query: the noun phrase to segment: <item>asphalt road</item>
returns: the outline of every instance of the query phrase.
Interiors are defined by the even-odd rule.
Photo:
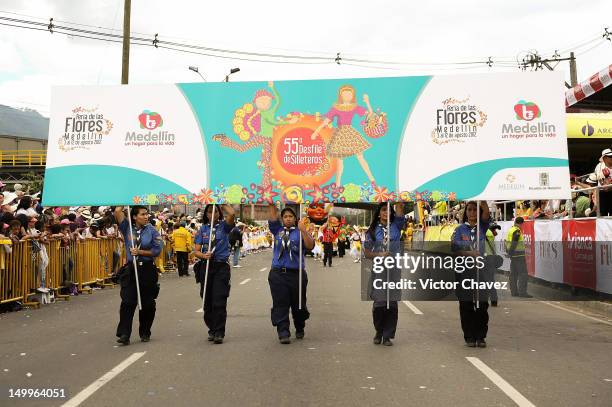
[[[114,334],[118,317],[119,289],[103,289],[35,310],[0,315],[0,406],[59,406],[80,394],[83,406],[395,406],[612,406],[612,323],[602,316],[577,314],[536,300],[501,302],[499,308],[491,308],[487,349],[464,347],[456,302],[426,302],[400,303],[398,331],[393,348],[372,345],[371,303],[361,301],[359,267],[349,258],[335,259],[334,268],[322,268],[320,263],[308,258],[309,281],[308,304],[311,313],[304,340],[281,346],[270,322],[271,299],[267,279],[271,253],[265,252],[243,258],[243,268],[233,269],[225,344],[217,346],[207,341],[200,308],[201,302],[193,277],[179,278],[174,274],[164,274],[151,343],[141,343],[133,336],[131,346],[117,347]],[[67,394],[64,400],[18,399],[8,397],[10,388],[64,388]],[[572,304],[559,304],[570,309]]]

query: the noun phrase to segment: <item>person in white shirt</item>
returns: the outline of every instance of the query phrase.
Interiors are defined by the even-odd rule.
[[[603,216],[608,216],[612,215],[612,149],[608,148],[608,149],[603,150],[599,162],[595,168],[594,172],[597,178],[599,186],[611,186],[600,190],[599,200],[600,214]]]

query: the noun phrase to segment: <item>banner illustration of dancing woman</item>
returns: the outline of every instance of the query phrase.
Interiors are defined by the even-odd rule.
[[[266,89],[261,89],[256,92],[252,104],[245,104],[242,109],[238,109],[234,119],[234,130],[245,143],[241,144],[223,134],[218,134],[213,136],[213,140],[220,141],[221,145],[239,152],[244,152],[262,146],[262,151],[261,166],[263,170],[261,186],[267,189],[271,184],[271,171],[272,139],[275,126],[297,123],[298,118],[294,117],[285,121],[276,119],[275,116],[281,102],[280,97],[271,80],[268,84],[271,92]]]
[[[349,85],[344,85],[339,88],[337,101],[325,115],[325,118],[321,124],[313,133],[311,137],[314,141],[319,135],[319,133],[324,127],[329,125],[336,118],[336,128],[330,141],[327,145],[327,156],[337,158],[338,163],[336,173],[336,185],[341,185],[341,180],[343,169],[343,160],[354,155],[370,181],[373,185],[376,181],[362,152],[372,147],[357,130],[352,126],[352,122],[355,115],[363,116],[367,113],[369,116],[374,114],[367,94],[363,94],[363,101],[366,105],[368,109],[357,104],[356,99],[356,92],[353,86]]]

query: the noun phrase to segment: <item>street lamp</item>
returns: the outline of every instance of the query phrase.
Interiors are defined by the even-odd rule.
[[[204,82],[206,82],[206,80],[203,75],[199,72],[199,68],[196,66],[189,66],[189,70],[190,70],[196,73],[201,77]]]
[[[232,68],[229,73],[225,78],[225,82],[229,82],[229,76],[232,74],[236,73],[240,71],[240,68],[239,68],[235,67],[237,68]]]

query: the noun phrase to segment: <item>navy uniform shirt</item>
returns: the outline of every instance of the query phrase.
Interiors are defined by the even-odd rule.
[[[272,268],[278,268],[299,269],[299,245],[301,233],[297,227],[285,228],[278,219],[277,221],[269,221],[269,227],[270,231],[274,236],[274,244],[272,264]],[[289,248],[286,249],[283,241],[286,231],[288,234],[289,240],[288,244]],[[305,270],[304,248],[302,248],[302,270]]]
[[[151,250],[153,257],[140,255],[136,257],[138,261],[153,261],[153,258],[160,255],[162,248],[161,239],[159,234],[151,224],[147,223],[142,229],[133,228],[133,233],[135,241],[134,247],[138,247],[138,242],[140,242],[140,250]],[[131,239],[131,235],[129,232],[129,225],[127,217],[120,223],[119,228],[123,235],[126,249],[128,263],[132,261],[132,256],[129,250],[132,248]],[[138,235],[140,235],[140,240],[138,239]]]
[[[395,216],[389,224],[389,232],[388,230],[390,244],[389,248],[391,252],[396,252],[400,251],[401,242],[400,244],[401,233],[406,222],[404,216]],[[366,243],[370,243],[366,247],[370,246],[372,251],[387,251],[386,245],[385,232],[386,224],[381,224],[379,223],[374,230],[375,239],[373,240],[370,233],[366,231]]]
[[[453,252],[460,251],[467,251],[476,250],[478,246],[480,254],[483,257],[485,250],[485,244],[486,234],[490,224],[488,220],[480,222],[480,240],[479,245],[476,244],[477,236],[477,229],[475,224],[474,228],[467,223],[458,226],[455,230],[451,239],[451,249]]]
[[[219,221],[214,228],[214,238],[213,242],[214,248],[212,259],[215,262],[226,262],[228,259],[230,254],[229,235],[234,226],[228,224],[223,220]],[[201,245],[201,252],[204,253],[208,252],[208,248],[210,233],[210,224],[202,225],[195,238],[195,244]]]

